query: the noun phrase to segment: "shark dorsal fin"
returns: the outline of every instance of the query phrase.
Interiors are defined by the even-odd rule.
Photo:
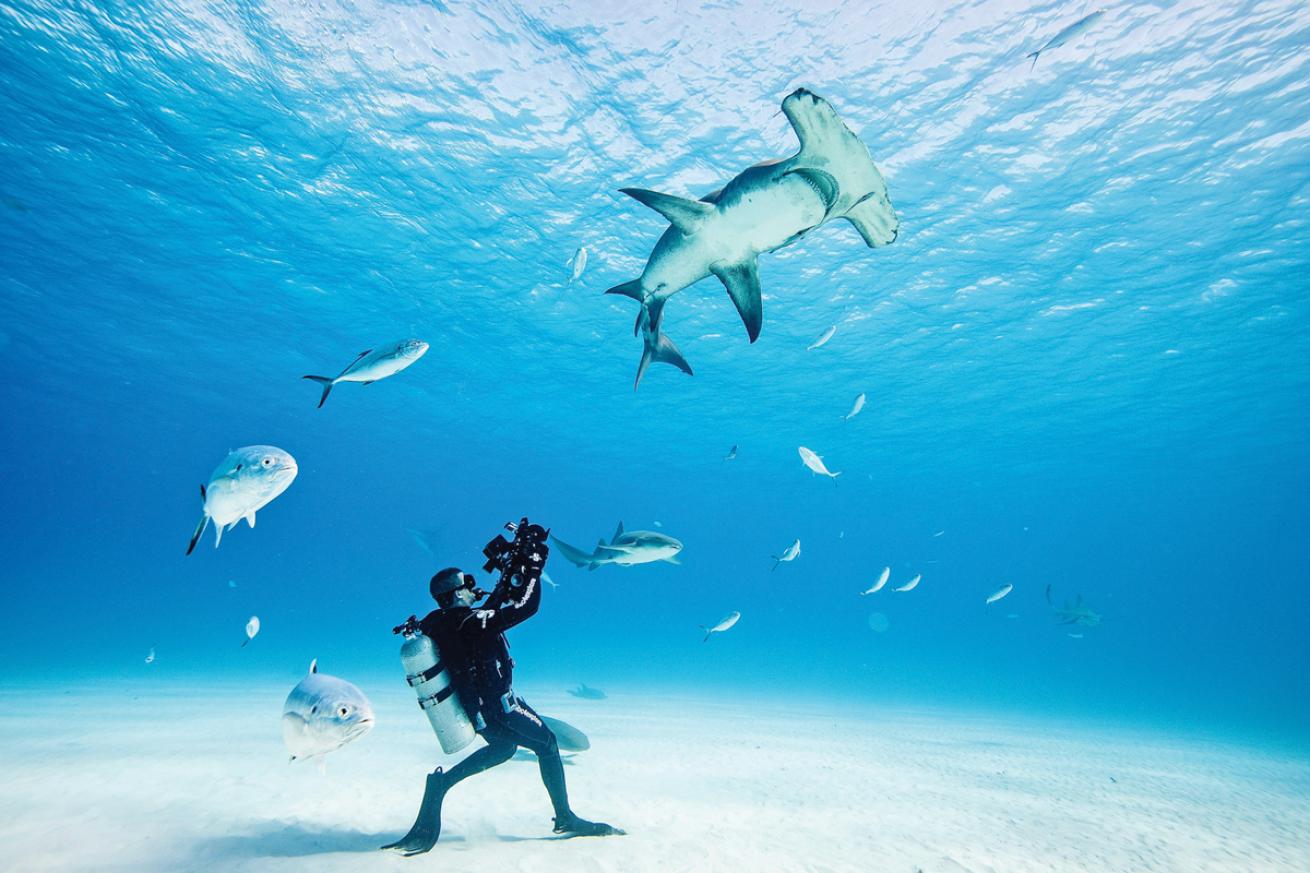
[[[611,540],[611,544],[616,542],[624,533],[624,524],[620,521],[614,534]]]
[[[624,188],[619,190],[664,216],[669,222],[685,235],[691,235],[695,233],[706,218],[715,212],[714,205],[701,201],[697,201],[640,188]]]
[[[309,669],[309,674],[315,674],[318,672],[317,667],[317,660],[316,658],[311,661]]]

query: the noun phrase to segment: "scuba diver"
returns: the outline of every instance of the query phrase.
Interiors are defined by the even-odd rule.
[[[536,614],[540,604],[548,531],[524,518],[518,525],[506,525],[516,533],[512,543],[499,536],[483,549],[488,560],[483,570],[500,569],[500,580],[491,594],[479,589],[473,576],[453,567],[441,570],[430,580],[429,591],[439,607],[420,621],[414,616],[394,631],[412,639],[428,638],[435,648],[435,663],[408,681],[419,690],[420,703],[433,719],[428,702],[457,703],[463,712],[458,718],[469,732],[465,739],[456,741],[457,748],[471,739],[473,730],[488,743],[445,772],[439,766],[427,776],[423,799],[415,822],[404,838],[381,848],[401,850],[407,856],[428,852],[440,838],[442,804],[447,792],[460,781],[509,760],[520,745],[537,754],[541,777],[554,808],[554,833],[567,837],[619,835],[625,832],[603,822],[591,822],[577,816],[569,806],[563,766],[555,735],[528,704],[512,691],[512,662],[504,632]],[[449,685],[425,700],[423,681],[449,674]],[[448,740],[438,728],[443,747]]]

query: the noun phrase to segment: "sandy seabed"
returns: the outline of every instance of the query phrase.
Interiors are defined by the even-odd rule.
[[[408,860],[377,849],[407,831],[417,809],[426,770],[458,759],[445,758],[403,683],[374,701],[379,726],[369,735],[326,758],[326,771],[286,760],[278,722],[286,688],[222,686],[199,693],[186,683],[133,684],[66,693],[12,687],[0,692],[0,868],[9,871],[343,870],[543,871],[1005,871],[1310,871],[1310,759],[1279,751],[1167,734],[953,712],[811,704],[789,707],[779,700],[735,701],[614,694],[600,702],[545,691],[523,694],[539,711],[565,719],[589,733],[593,748],[572,758],[566,770],[574,810],[628,829],[627,837],[561,840],[551,835],[551,809],[534,762],[513,761],[461,784],[447,796],[442,839],[431,853]]]

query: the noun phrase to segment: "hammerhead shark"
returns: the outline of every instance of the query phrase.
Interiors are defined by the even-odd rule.
[[[757,340],[763,320],[757,256],[789,245],[817,227],[833,219],[846,218],[871,248],[895,241],[899,223],[888,197],[885,183],[866,146],[845,125],[828,102],[802,87],[786,97],[781,106],[800,142],[800,151],[789,158],[764,162],[743,171],[720,190],[694,200],[638,188],[619,189],[664,216],[671,223],[654,247],[640,278],[610,288],[606,293],[628,296],[642,304],[633,331],[643,337],[643,350],[634,385],[634,391],[651,361],[669,363],[692,375],[692,370],[672,340],[660,331],[664,304],[670,296],[713,274],[724,284],[743,321],[750,342]]]
[[[1058,608],[1054,606],[1051,596],[1051,584],[1046,587],[1046,599],[1057,617],[1057,624],[1090,627],[1099,626],[1103,617],[1085,605],[1081,594],[1077,595],[1075,602],[1071,607],[1066,600],[1064,607]]]

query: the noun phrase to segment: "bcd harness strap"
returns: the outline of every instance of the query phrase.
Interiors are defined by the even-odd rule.
[[[452,684],[430,695],[418,698],[418,703],[421,709],[426,710],[432,706],[437,705],[443,702],[456,692]]]
[[[430,680],[442,672],[445,667],[443,662],[439,661],[431,667],[417,674],[409,675],[406,676],[407,683],[412,687],[416,686]]]

